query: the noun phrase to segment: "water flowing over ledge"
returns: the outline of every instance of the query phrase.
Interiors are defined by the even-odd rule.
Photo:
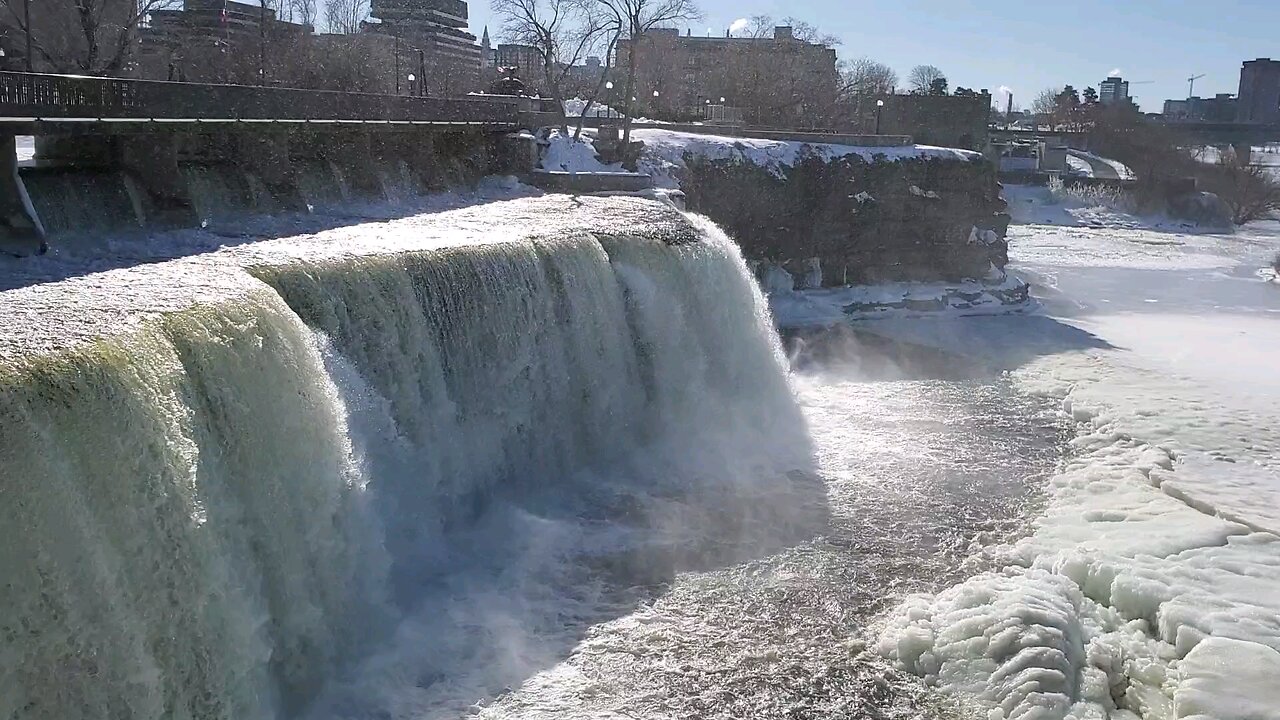
[[[804,484],[812,454],[763,301],[734,245],[714,227],[643,199],[547,197],[257,243],[184,259],[98,272],[82,267],[40,266],[56,280],[0,293],[0,471],[0,525],[7,533],[0,559],[0,716],[43,718],[292,717],[323,706],[325,715],[366,716],[426,700],[387,690],[389,673],[420,694],[445,667],[470,667],[475,692],[492,692],[551,660],[536,648],[513,651],[527,625],[573,623],[563,618],[466,608],[466,621],[440,615],[461,567],[473,585],[513,576],[521,587],[554,581],[564,555],[591,548],[603,568],[652,579],[791,541],[814,528],[825,499]]]

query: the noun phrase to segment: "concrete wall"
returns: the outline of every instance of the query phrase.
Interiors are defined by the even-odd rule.
[[[1001,268],[1006,261],[1007,247],[1003,240],[1008,221],[993,165],[985,161],[932,159],[874,162],[852,156],[827,162],[813,157],[783,171],[780,177],[759,166],[736,161],[686,157],[687,170],[681,184],[689,209],[710,216],[740,242],[748,259],[779,264],[801,277],[810,271],[813,257],[820,262],[823,286],[895,280],[950,280],[985,277],[993,263]],[[995,243],[973,241],[973,228],[995,231]]]
[[[918,143],[947,147],[957,147],[981,151],[987,143],[991,98],[989,94],[970,96],[890,95],[879,98],[886,103],[880,112],[880,132],[886,134],[909,135]],[[862,118],[862,125],[868,125],[868,118]],[[868,104],[867,112],[874,112],[874,108]],[[870,123],[874,125],[874,118],[869,118]]]
[[[6,168],[0,168],[0,251],[31,255],[45,241],[55,244],[84,236],[127,230],[193,227],[212,220],[263,213],[300,212],[358,201],[394,200],[404,196],[472,183],[489,173],[522,173],[532,169],[531,136],[487,132],[373,131],[358,128],[320,131],[305,128],[289,130],[222,130],[38,137],[34,166],[17,168],[13,136],[0,136],[0,158],[8,160]]]

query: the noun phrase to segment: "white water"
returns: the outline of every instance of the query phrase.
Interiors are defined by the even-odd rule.
[[[235,718],[404,715],[451,709],[523,680],[558,652],[538,639],[634,606],[625,584],[602,582],[609,572],[660,583],[680,567],[710,566],[773,548],[809,531],[823,504],[787,478],[805,476],[812,454],[760,296],[733,244],[707,225],[701,242],[670,246],[653,239],[562,234],[550,239],[254,268],[263,281],[237,297],[138,321],[135,329],[49,356],[8,358],[0,369],[0,523],[7,530],[0,568],[0,718]],[[74,323],[74,297],[68,292],[59,321]]]

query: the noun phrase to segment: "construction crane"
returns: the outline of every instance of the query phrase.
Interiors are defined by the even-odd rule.
[[[1205,74],[1201,74],[1197,75],[1194,75],[1188,78],[1189,86],[1188,98],[1194,97],[1194,82],[1198,79],[1205,77]]]

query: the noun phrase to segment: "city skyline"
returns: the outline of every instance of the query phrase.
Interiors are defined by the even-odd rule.
[[[842,61],[866,56],[890,66],[899,74],[901,85],[914,64],[932,64],[945,71],[952,87],[988,88],[997,95],[1002,87],[1012,89],[1016,104],[1025,109],[1040,91],[1070,84],[1079,89],[1097,85],[1116,71],[1133,84],[1130,91],[1144,112],[1160,112],[1165,100],[1187,98],[1188,77],[1196,74],[1195,95],[1202,97],[1237,92],[1242,62],[1262,57],[1280,58],[1280,43],[1272,29],[1280,25],[1280,3],[1224,0],[1211,6],[1187,2],[1144,3],[1145,7],[1112,4],[1103,0],[1079,0],[1066,13],[1061,6],[1045,6],[1002,0],[979,3],[969,0],[905,0],[893,4],[859,3],[853,6],[833,0],[811,0],[801,3],[766,0],[749,5],[723,0],[701,0],[702,20],[681,25],[695,34],[721,35],[738,19],[754,15],[793,16],[843,40],[836,48]],[[497,43],[501,24],[484,1],[470,3],[471,31],[478,35],[487,24]],[[1097,31],[1070,30],[1084,20]]]

